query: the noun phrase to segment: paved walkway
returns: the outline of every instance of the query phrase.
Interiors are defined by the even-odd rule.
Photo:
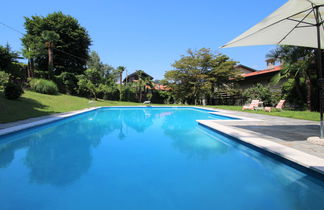
[[[278,143],[303,151],[309,154],[324,158],[324,146],[318,145],[313,144],[306,141],[307,138],[311,136],[319,136],[319,122],[279,117],[267,115],[248,113],[247,112],[231,111],[215,109],[225,114],[236,115],[236,116],[256,119],[259,121],[222,121],[222,125],[228,126],[240,130],[247,131],[263,135],[272,138],[267,138]]]

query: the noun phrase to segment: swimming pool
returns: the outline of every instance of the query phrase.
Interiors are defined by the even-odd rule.
[[[321,209],[324,205],[324,180],[291,167],[276,159],[245,146],[228,137],[197,124],[196,120],[216,119],[227,120],[235,119],[219,115],[210,114],[208,110],[188,108],[103,108],[45,125],[0,137],[0,209],[147,209],[277,209]]]

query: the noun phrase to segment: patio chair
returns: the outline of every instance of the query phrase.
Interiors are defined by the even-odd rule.
[[[273,108],[275,108],[281,110],[282,110],[286,101],[287,100],[280,100],[278,104],[277,103],[276,107]],[[264,110],[267,112],[271,112],[271,111],[273,107],[264,107],[266,108]]]
[[[242,110],[253,110],[257,107],[259,106],[260,101],[258,100],[252,100],[250,104],[248,105],[244,105],[242,108]]]
[[[151,101],[144,101],[143,104],[151,104]]]

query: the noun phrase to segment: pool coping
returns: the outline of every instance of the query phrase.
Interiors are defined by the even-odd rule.
[[[288,160],[299,165],[317,172],[324,175],[324,159],[307,153],[284,145],[278,143],[270,140],[272,137],[267,136],[250,131],[244,131],[236,129],[230,126],[221,125],[218,120],[195,120],[200,124],[229,136],[231,136],[238,140],[261,149]]]
[[[200,124],[212,129],[233,137],[245,143],[249,144],[293,162],[304,167],[312,170],[324,175],[324,159],[284,145],[274,142],[270,140],[267,140],[268,136],[263,135],[255,133],[255,132],[238,130],[233,128],[229,126],[219,124],[223,121],[229,121],[227,120],[195,120]],[[11,127],[0,129],[0,137],[5,135],[30,128],[46,124],[84,113],[103,108],[127,108],[160,107],[169,108],[167,107],[175,108],[179,107],[186,108],[196,108],[201,109],[208,110],[210,114],[215,114],[227,117],[238,118],[230,121],[263,121],[263,120],[233,115],[228,113],[224,110],[217,110],[213,108],[196,106],[195,107],[191,106],[100,106],[98,107],[93,107],[75,111],[45,116],[47,118],[21,124],[15,125]]]

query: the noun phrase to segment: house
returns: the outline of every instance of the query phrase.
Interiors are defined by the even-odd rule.
[[[234,68],[240,72],[242,73],[240,74],[244,74],[253,72],[258,71],[254,69],[241,64],[237,65],[234,67]]]
[[[129,83],[136,82],[138,81],[140,76],[139,74],[141,74],[141,77],[144,78],[148,78],[149,80],[153,80],[153,77],[141,70],[138,70],[131,74],[126,77],[123,81],[123,83]],[[153,86],[153,88],[152,88],[148,85],[147,85],[144,87],[148,90],[155,89],[153,90],[158,90],[169,91],[170,89],[170,88],[166,86],[161,84],[155,83],[152,82]]]
[[[242,75],[242,80],[238,81],[238,83],[241,89],[246,89],[251,87],[258,83],[262,84],[263,85],[270,85],[271,90],[275,91],[281,89],[282,85],[284,81],[282,81],[275,85],[270,84],[271,80],[275,75],[279,73],[282,68],[281,65],[275,65],[275,64],[274,60],[270,59],[269,59],[265,62],[267,62],[267,69],[261,70],[255,70],[251,68],[241,65],[235,66],[242,72],[241,77]]]
[[[133,82],[139,80],[140,75],[139,75],[140,73],[143,78],[148,78],[149,80],[153,80],[153,77],[141,70],[138,70],[133,73],[127,76],[126,77],[123,81],[123,83]]]

